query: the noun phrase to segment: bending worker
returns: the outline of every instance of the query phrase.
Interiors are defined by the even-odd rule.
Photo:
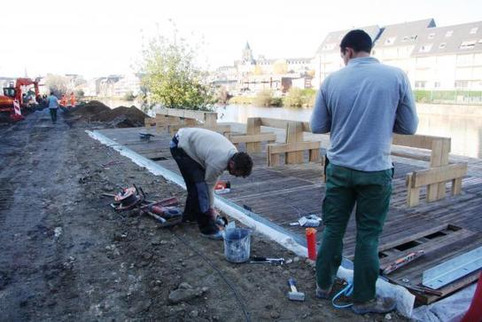
[[[352,30],[345,35],[340,44],[341,56],[346,67],[329,75],[319,89],[310,123],[313,133],[330,133],[330,145],[327,151],[326,180],[326,191],[322,206],[323,220],[325,227],[322,241],[316,263],[317,298],[329,299],[336,274],[342,260],[343,239],[349,218],[355,205],[356,227],[357,231],[354,264],[353,297],[352,309],[356,314],[389,312],[395,308],[395,300],[376,296],[376,283],[379,272],[378,243],[388,211],[392,190],[393,165],[390,156],[393,133],[406,134],[415,134],[418,124],[418,119],[412,91],[407,77],[400,69],[380,64],[378,60],[370,56],[372,41],[369,35],[361,30]]]
[[[214,207],[214,188],[221,174],[226,170],[232,175],[246,177],[251,174],[253,163],[251,158],[246,152],[238,152],[235,146],[221,134],[201,128],[182,128],[175,134],[170,143],[171,153],[177,164],[184,179],[188,194],[182,221],[196,221],[203,236],[213,239],[223,239],[223,235],[215,222],[218,215]]]

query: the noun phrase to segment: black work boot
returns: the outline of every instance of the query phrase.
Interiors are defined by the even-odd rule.
[[[394,299],[386,297],[381,297],[377,296],[376,298],[366,302],[354,302],[351,308],[353,312],[357,314],[374,313],[387,313],[392,311],[396,308],[396,304]]]

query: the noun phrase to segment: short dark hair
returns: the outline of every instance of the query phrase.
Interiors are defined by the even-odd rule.
[[[253,163],[252,159],[250,155],[244,152],[238,152],[233,155],[232,159],[234,163],[234,166],[235,170],[239,171],[241,177],[246,177],[250,175],[252,171]]]
[[[352,30],[345,35],[342,40],[340,44],[340,49],[343,53],[346,48],[352,48],[356,53],[361,51],[365,52],[370,53],[373,45],[371,37],[364,31],[359,29],[355,29],[357,30]]]

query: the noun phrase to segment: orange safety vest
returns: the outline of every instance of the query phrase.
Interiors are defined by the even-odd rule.
[[[75,95],[73,93],[70,97],[70,102],[72,107],[74,107],[76,103]]]

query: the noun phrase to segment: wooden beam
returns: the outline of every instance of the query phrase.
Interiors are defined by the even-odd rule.
[[[289,121],[281,119],[269,118],[259,118],[261,123],[259,124],[262,126],[264,126],[276,128],[286,129]]]
[[[211,123],[213,118],[217,119],[217,113],[215,112],[198,111],[194,110],[180,109],[175,109],[165,108],[160,110],[159,109],[158,114],[169,116],[173,116],[187,118],[191,118],[203,122],[209,121]]]
[[[447,138],[440,137],[421,135],[406,135],[394,134],[392,144],[395,145],[405,146],[417,148],[428,149],[432,149],[432,143],[434,140],[445,139],[451,139]]]
[[[411,183],[411,188],[418,188],[423,186],[441,182],[445,182],[460,178],[466,175],[467,171],[467,163],[461,163],[459,164],[455,164],[434,168],[413,172],[413,179]]]
[[[225,135],[225,134],[230,132],[232,130],[231,129],[230,125],[217,125],[215,128],[207,127],[203,125],[193,125],[193,126],[182,124],[175,124],[173,125],[168,125],[168,131],[170,135],[174,135],[180,128],[188,127],[193,128],[202,128],[216,132]]]
[[[276,140],[276,135],[273,133],[259,133],[261,134],[245,135],[236,135],[230,134],[228,138],[233,144],[245,143],[258,142],[262,142],[266,141],[271,142],[275,142]]]
[[[296,152],[300,151],[304,151],[312,149],[319,149],[320,147],[320,141],[306,141],[302,142],[291,143],[279,144],[269,144],[266,146],[270,147],[271,153],[275,154],[278,153]]]

